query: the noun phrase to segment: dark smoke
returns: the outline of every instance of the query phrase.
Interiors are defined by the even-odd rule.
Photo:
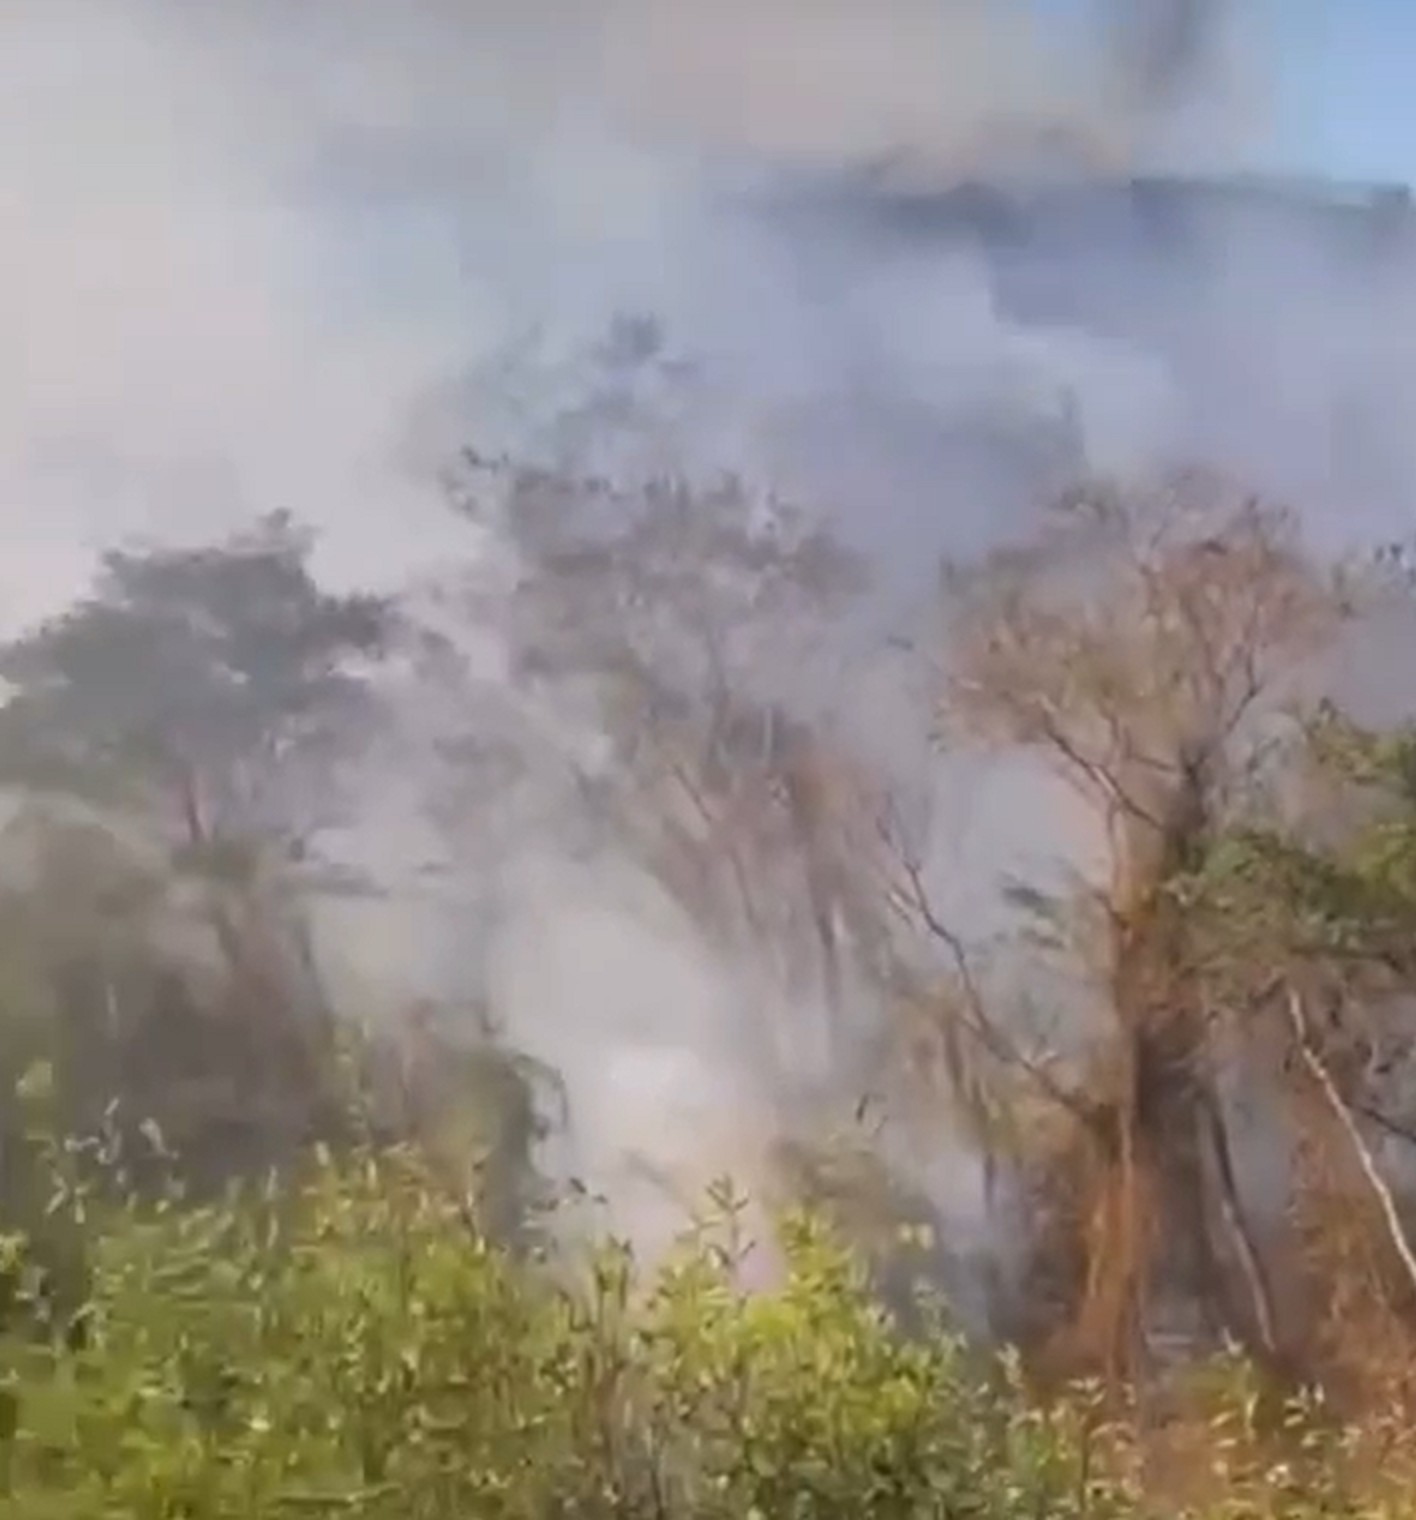
[[[1110,0],[1111,24],[1118,75],[1128,83],[1135,99],[1172,107],[1205,84],[1216,59],[1220,28],[1229,7],[1221,0]]]

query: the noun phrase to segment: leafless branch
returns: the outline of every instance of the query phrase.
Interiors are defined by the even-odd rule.
[[[891,893],[891,900],[906,919],[919,924],[947,950],[965,1003],[959,1026],[997,1062],[1023,1073],[1052,1101],[1086,1124],[1094,1123],[1096,1116],[1090,1103],[1058,1081],[1048,1068],[1022,1050],[1008,1032],[991,1017],[962,939],[940,916],[931,901],[919,864],[901,852],[897,864],[903,880]]]

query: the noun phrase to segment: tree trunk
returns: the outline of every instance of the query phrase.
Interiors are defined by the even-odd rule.
[[[1207,1130],[1209,1151],[1215,1171],[1219,1209],[1237,1265],[1244,1282],[1252,1342],[1270,1359],[1278,1353],[1277,1317],[1272,1288],[1262,1256],[1254,1239],[1244,1212],[1234,1171],[1228,1135],[1218,1097],[1210,1088],[1204,1095],[1203,1121]]]
[[[1297,991],[1288,991],[1287,1011],[1297,1055],[1307,1076],[1347,1147],[1378,1221],[1393,1264],[1398,1268],[1404,1298],[1409,1308],[1416,1308],[1416,1250],[1407,1236],[1393,1192],[1385,1180],[1350,1105],[1345,1101],[1337,1083],[1310,1041],[1301,999]]]
[[[1146,1174],[1145,1158],[1138,1153],[1136,1128],[1129,1100],[1117,1103],[1094,1137],[1090,1201],[1084,1237],[1086,1267],[1072,1333],[1077,1358],[1117,1390],[1133,1377],[1142,1357],[1144,1337],[1143,1315],[1151,1250],[1153,1188]]]

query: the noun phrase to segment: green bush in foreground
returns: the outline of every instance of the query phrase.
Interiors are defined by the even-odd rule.
[[[4,1246],[0,1289],[0,1514],[34,1520],[122,1517],[164,1520],[321,1514],[411,1520],[573,1516],[817,1520],[827,1517],[1109,1517],[1141,1513],[1138,1456],[1124,1428],[1102,1424],[1096,1402],[1081,1396],[1044,1409],[1028,1401],[1006,1367],[987,1379],[948,1334],[906,1340],[875,1307],[852,1261],[817,1223],[798,1218],[784,1230],[789,1272],[777,1292],[747,1298],[732,1288],[732,1255],[700,1239],[650,1283],[637,1283],[625,1252],[608,1247],[576,1290],[478,1240],[460,1209],[405,1151],[337,1163],[323,1159],[303,1186],[236,1199],[223,1208],[137,1207],[89,1220],[90,1298],[77,1313],[47,1314],[42,1279],[18,1239]],[[1290,1468],[1255,1466],[1242,1439],[1216,1439],[1203,1460],[1229,1463],[1221,1496],[1205,1513],[1233,1515],[1416,1515],[1416,1508],[1361,1508],[1338,1493],[1335,1462],[1317,1464],[1333,1481],[1302,1484]],[[1253,1424],[1241,1397],[1223,1417]]]

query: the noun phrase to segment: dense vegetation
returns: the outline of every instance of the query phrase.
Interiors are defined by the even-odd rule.
[[[1326,564],[1287,513],[1202,473],[1071,490],[1023,541],[947,572],[907,635],[872,643],[882,610],[862,556],[817,520],[739,482],[639,476],[584,452],[640,412],[675,372],[651,330],[628,328],[605,355],[609,402],[574,416],[528,461],[466,455],[449,486],[483,546],[430,597],[339,597],[318,586],[306,537],[284,516],[221,545],[110,554],[88,597],[2,650],[0,908],[0,1363],[0,1498],[15,1516],[505,1516],[1416,1515],[1416,1283],[1412,1009],[1416,972],[1416,734],[1398,661],[1416,626],[1416,593],[1401,553]],[[394,1010],[360,1033],[330,991],[314,927],[332,900],[396,897],[388,869],[353,870],[337,848],[394,772],[417,775],[448,874],[488,893],[528,843],[640,873],[761,1011],[743,1034],[742,1068],[780,1096],[777,1139],[751,1179],[765,1215],[720,1184],[675,1254],[649,1263],[561,1228],[568,1179],[547,1174],[542,1144],[577,1116],[560,1074],[520,1052],[472,968],[452,1007]],[[1008,883],[1006,928],[980,943],[942,907],[928,799],[954,756],[998,751],[1090,825],[1091,858],[1058,879]],[[990,1216],[958,1240],[917,1155],[978,1167]],[[884,688],[934,747],[913,773],[855,702]],[[941,1290],[964,1276],[987,1288],[966,1336]]]
[[[1016,1362],[971,1355],[938,1314],[907,1339],[883,1316],[849,1254],[823,1227],[801,1216],[784,1222],[788,1275],[775,1291],[748,1297],[733,1287],[733,1198],[723,1193],[707,1225],[651,1281],[637,1279],[623,1250],[606,1247],[569,1286],[487,1244],[459,1204],[406,1151],[315,1160],[297,1189],[260,1190],[202,1209],[160,1204],[87,1215],[91,1284],[81,1310],[59,1316],[18,1243],[4,1257],[3,1512],[17,1517],[347,1514],[373,1517],[514,1516],[1120,1516],[1151,1512],[1144,1496],[1164,1480],[1163,1514],[1191,1505],[1203,1515],[1399,1515],[1409,1512],[1410,1456],[1402,1430],[1383,1419],[1356,1436],[1336,1427],[1312,1400],[1265,1404],[1250,1371],[1234,1358],[1172,1396],[1188,1420],[1149,1431],[1085,1386],[1045,1406],[1029,1398]]]

